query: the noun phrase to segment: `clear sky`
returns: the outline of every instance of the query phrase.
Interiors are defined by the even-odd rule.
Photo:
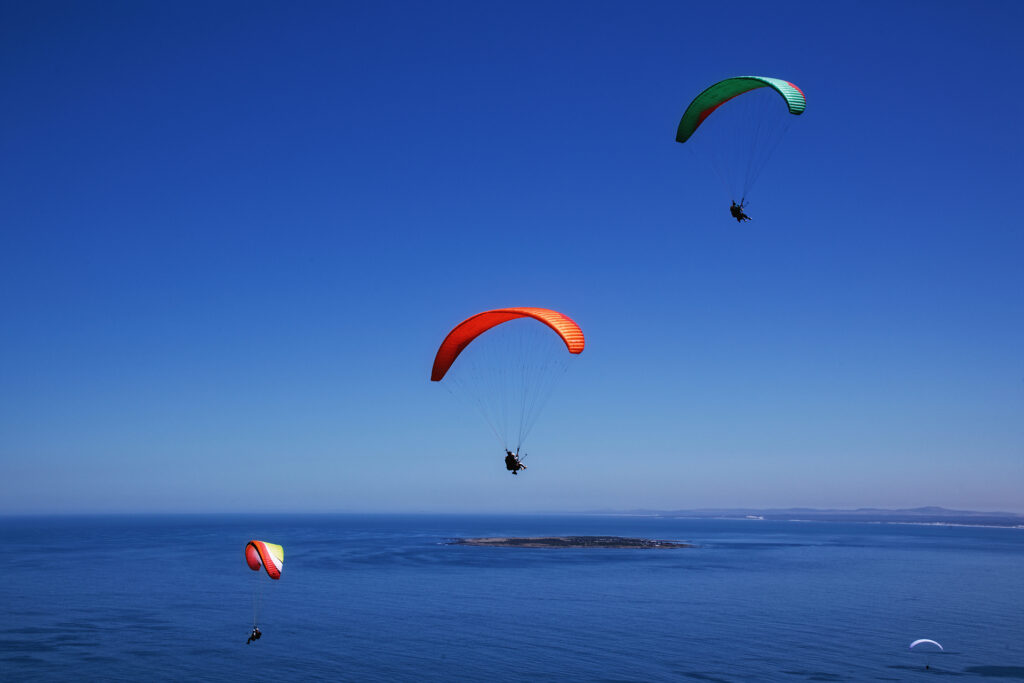
[[[1024,186],[1023,4],[1016,2],[321,2],[4,2],[0,14],[0,512],[265,511],[565,511],[611,508],[941,506],[1024,512],[1024,231],[1017,204]],[[453,324],[478,311],[503,306],[542,306],[570,314],[587,334],[587,347],[560,384],[529,439],[530,472],[511,478],[486,424],[427,377],[436,347]],[[717,180],[673,136],[691,97],[718,79],[745,74],[776,76],[800,84],[809,103],[758,181],[749,224],[732,221]]]

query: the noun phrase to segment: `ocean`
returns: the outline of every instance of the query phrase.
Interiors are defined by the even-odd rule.
[[[261,681],[849,681],[1024,680],[1024,529],[947,526],[665,518],[632,516],[463,515],[206,516],[0,517],[0,681],[158,681],[247,679]],[[675,549],[616,549],[500,548],[448,545],[453,537],[611,535],[687,541],[698,547]],[[243,547],[251,538],[279,543],[286,551],[281,581],[248,570]],[[935,639],[946,649],[929,655],[907,648],[917,638]],[[262,639],[247,645],[256,602]]]

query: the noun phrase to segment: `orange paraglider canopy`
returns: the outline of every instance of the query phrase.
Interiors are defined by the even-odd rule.
[[[459,324],[450,332],[442,343],[436,355],[432,370],[431,381],[440,381],[445,375],[461,352],[476,338],[484,332],[496,326],[511,320],[526,317],[534,318],[548,326],[560,336],[571,354],[580,354],[584,347],[584,336],[582,330],[573,320],[558,312],[549,309],[524,307],[496,309],[480,313],[469,318]]]

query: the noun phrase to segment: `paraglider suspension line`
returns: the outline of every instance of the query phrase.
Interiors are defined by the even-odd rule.
[[[263,584],[259,573],[254,573],[254,580],[256,584],[253,591],[253,627],[257,627],[261,616]]]

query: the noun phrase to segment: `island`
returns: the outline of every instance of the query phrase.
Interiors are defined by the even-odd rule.
[[[449,545],[459,545],[493,547],[547,548],[613,548],[636,549],[661,549],[692,548],[697,546],[683,542],[612,536],[560,536],[556,537],[497,537],[465,538],[451,539]]]

